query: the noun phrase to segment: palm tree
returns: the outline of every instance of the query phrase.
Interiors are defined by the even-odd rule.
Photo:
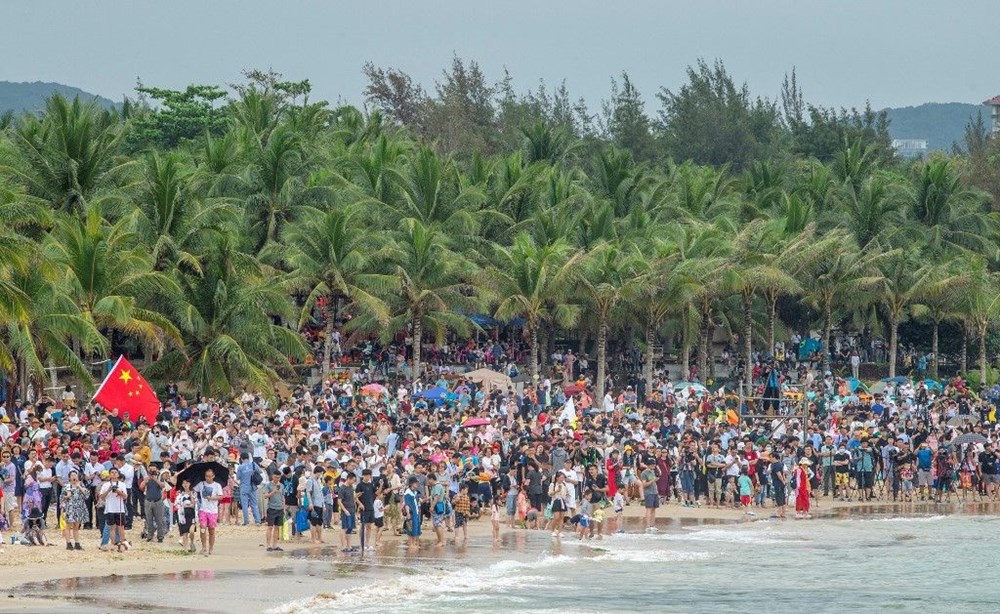
[[[258,149],[253,149],[245,181],[250,193],[245,199],[244,206],[253,253],[259,253],[268,243],[277,242],[285,225],[294,219],[298,208],[327,194],[325,187],[310,184],[305,175],[309,165],[309,156],[298,134],[288,127],[280,125],[271,131],[265,143]]]
[[[607,337],[610,320],[621,303],[637,296],[646,279],[647,267],[645,259],[639,253],[628,246],[610,242],[606,242],[599,245],[586,255],[582,268],[581,283],[583,293],[594,310],[595,322],[597,330],[597,372],[595,386],[595,391],[597,399],[603,399],[606,376],[606,363]]]
[[[886,176],[876,175],[867,178],[850,188],[842,202],[843,226],[851,232],[859,246],[866,247],[873,241],[891,235],[891,231],[901,225],[903,220],[901,213],[904,197],[899,185]]]
[[[422,376],[421,345],[425,330],[431,330],[439,342],[449,329],[465,335],[471,328],[471,321],[459,311],[474,313],[480,303],[468,283],[472,276],[469,261],[451,249],[444,235],[433,226],[426,225],[415,219],[404,220],[404,227],[391,248],[390,258],[393,283],[389,290],[393,297],[389,302],[396,314],[388,327],[382,329],[387,333],[392,333],[409,324],[413,340],[413,380]]]
[[[959,247],[981,253],[995,254],[998,231],[998,218],[996,212],[988,212],[984,207],[988,197],[985,193],[965,185],[958,173],[954,171],[951,161],[945,158],[935,158],[918,167],[915,177],[915,185],[910,206],[911,219],[922,227],[925,232],[925,244],[936,254],[949,247]]]
[[[827,250],[825,256],[817,261],[806,276],[803,297],[804,301],[821,312],[823,321],[822,369],[824,373],[830,370],[830,348],[834,306],[856,304],[860,301],[865,290],[876,283],[879,277],[877,265],[881,255],[877,252],[858,249],[851,236],[842,231],[835,231],[826,237]]]
[[[939,376],[939,330],[941,322],[956,318],[960,297],[955,291],[968,283],[967,276],[963,273],[964,267],[960,257],[956,257],[952,260],[944,262],[931,262],[927,266],[932,268],[930,273],[935,282],[930,284],[921,295],[917,297],[918,303],[914,309],[914,316],[930,321],[932,328],[931,351],[931,377],[936,380]]]
[[[689,304],[706,290],[702,282],[719,263],[711,259],[682,259],[679,247],[668,240],[653,240],[647,244],[648,275],[643,283],[639,284],[633,304],[636,308],[636,315],[645,333],[644,377],[647,391],[652,391],[653,355],[657,333],[668,317],[680,315],[685,319]]]
[[[307,352],[301,336],[295,330],[273,322],[276,317],[287,321],[293,318],[292,305],[288,298],[289,284],[287,279],[263,267],[253,258],[235,250],[235,238],[226,236],[205,252],[202,274],[184,273],[179,278],[180,296],[174,307],[173,319],[178,323],[182,343],[166,352],[148,371],[151,376],[164,377],[179,373],[203,395],[221,396],[230,394],[241,386],[247,386],[262,392],[270,393],[270,386],[282,378],[278,370],[290,371],[290,360],[303,358]]]
[[[960,305],[960,309],[965,320],[975,333],[978,339],[980,378],[980,390],[985,387],[987,379],[987,368],[986,337],[989,327],[1000,313],[1000,274],[990,270],[984,258],[980,256],[972,256],[969,261],[966,271],[967,281]]]
[[[777,294],[797,291],[798,283],[781,265],[781,250],[777,237],[778,225],[758,218],[745,225],[733,238],[733,247],[724,276],[725,287],[739,295],[742,312],[742,338],[745,369],[744,374],[744,384],[748,393],[752,388],[752,312],[754,298],[768,290]]]
[[[117,157],[123,138],[122,123],[113,113],[100,109],[95,102],[84,103],[77,96],[71,102],[57,93],[46,100],[45,109],[40,119],[30,115],[23,116],[12,135],[17,154],[2,163],[0,168],[9,172],[27,187],[28,193],[49,202],[55,210],[80,214],[91,200],[114,196],[115,190],[123,181],[132,162]]]
[[[889,378],[895,377],[898,346],[898,326],[909,314],[909,310],[918,303],[921,297],[939,294],[947,291],[953,282],[947,279],[940,279],[934,266],[922,266],[922,262],[914,252],[906,252],[902,250],[894,250],[885,253],[878,263],[880,273],[870,286],[875,298],[882,309],[889,326]]]
[[[283,237],[283,245],[277,251],[293,272],[297,285],[309,291],[299,319],[299,326],[303,326],[319,299],[324,299],[325,338],[322,362],[322,376],[324,381],[329,377],[333,330],[343,301],[357,315],[367,316],[382,326],[386,326],[390,319],[388,306],[379,295],[386,293],[392,282],[377,272],[380,261],[386,257],[384,246],[385,236],[364,224],[356,208],[348,206],[324,211],[310,208],[304,210],[300,218],[286,228]]]
[[[166,337],[180,342],[179,332],[165,313],[168,303],[177,291],[177,284],[169,277],[153,269],[150,256],[146,248],[138,244],[129,219],[125,218],[112,225],[103,219],[97,206],[91,206],[83,218],[61,217],[43,245],[44,254],[62,269],[59,281],[68,297],[80,307],[83,317],[99,329],[117,331],[135,339],[158,351],[162,350]]]
[[[155,271],[168,271],[180,266],[195,271],[201,271],[200,254],[213,237],[235,225],[236,217],[233,210],[225,200],[220,198],[200,199],[190,192],[193,170],[177,152],[162,154],[153,151],[145,157],[136,209],[132,213],[136,238],[149,248]]]
[[[484,285],[497,302],[494,317],[505,322],[517,318],[524,318],[524,329],[530,345],[529,365],[533,381],[537,382],[539,377],[539,327],[546,318],[552,317],[559,325],[568,327],[575,324],[580,310],[570,300],[573,282],[577,278],[581,257],[563,238],[540,246],[528,235],[523,233],[515,237],[512,247],[506,248],[497,245],[495,262],[483,271]]]

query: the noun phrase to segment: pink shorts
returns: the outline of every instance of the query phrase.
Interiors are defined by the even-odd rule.
[[[216,528],[218,521],[218,514],[204,511],[199,511],[198,519],[199,521],[199,525],[204,528]]]

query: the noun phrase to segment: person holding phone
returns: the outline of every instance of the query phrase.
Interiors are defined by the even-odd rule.
[[[109,471],[109,479],[102,484],[99,499],[104,503],[105,523],[110,528],[110,535],[119,552],[129,549],[125,537],[126,509],[126,503],[128,495],[128,490],[123,482],[118,468],[112,467]],[[101,550],[106,550],[108,546],[102,546]]]

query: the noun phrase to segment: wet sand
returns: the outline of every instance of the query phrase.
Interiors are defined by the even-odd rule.
[[[0,612],[63,612],[69,607],[78,612],[231,612],[243,614],[269,610],[296,611],[293,602],[305,604],[316,594],[326,597],[346,589],[429,570],[488,565],[502,560],[531,561],[549,553],[592,557],[602,542],[565,537],[560,544],[552,542],[548,532],[503,528],[501,542],[493,543],[488,518],[471,522],[468,541],[463,543],[449,532],[445,547],[433,547],[433,533],[425,530],[419,551],[408,550],[402,538],[387,538],[377,553],[347,555],[340,552],[339,546],[284,543],[285,553],[265,553],[263,547],[263,529],[252,527],[221,527],[216,554],[210,557],[182,553],[174,538],[163,544],[142,543],[126,555],[97,552],[94,532],[87,532],[83,553],[65,551],[62,543],[46,548],[7,545],[0,585]],[[989,502],[938,504],[918,502],[908,504],[880,502],[864,503],[822,501],[813,511],[815,518],[833,518],[957,514],[991,515],[1000,513],[1000,504]],[[657,528],[661,531],[676,531],[739,523],[771,520],[769,510],[757,511],[757,516],[745,516],[741,510],[703,507],[685,508],[672,504],[658,510]],[[626,508],[624,527],[625,532],[643,532],[642,508],[634,503]],[[334,541],[338,535],[328,532],[327,541]]]

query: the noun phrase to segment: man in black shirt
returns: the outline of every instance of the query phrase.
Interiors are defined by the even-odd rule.
[[[600,504],[606,498],[608,482],[606,477],[598,472],[598,466],[593,464],[587,468],[587,475],[583,488],[591,490],[591,503],[595,505]],[[602,538],[601,523],[596,520],[592,520],[592,534],[596,533],[598,540]]]
[[[361,482],[357,484],[355,491],[361,505],[360,516],[366,536],[374,536],[374,504],[376,487],[372,479],[372,473],[370,469],[363,469]]]

